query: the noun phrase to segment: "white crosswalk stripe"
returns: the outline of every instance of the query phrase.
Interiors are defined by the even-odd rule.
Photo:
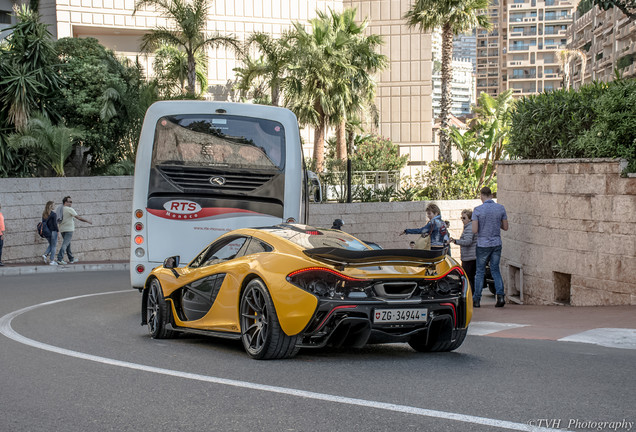
[[[610,328],[599,328],[572,335],[559,339],[559,341],[576,342],[586,343],[600,345],[606,347],[628,349],[636,349],[636,329]]]
[[[474,322],[471,322],[468,329],[468,335],[483,336],[505,330],[522,327],[526,325],[519,324],[507,323],[503,323],[483,321],[478,321]]]

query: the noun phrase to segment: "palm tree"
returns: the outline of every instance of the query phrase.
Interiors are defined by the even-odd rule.
[[[439,160],[448,163],[452,162],[451,153],[451,147],[448,132],[452,99],[450,85],[452,81],[452,72],[451,67],[453,43],[453,36],[472,29],[478,26],[487,29],[492,28],[487,16],[480,13],[488,8],[489,0],[414,0],[413,4],[404,16],[409,27],[417,27],[424,32],[431,32],[440,27],[442,34],[442,59],[441,72],[442,78],[441,85],[442,89],[441,102],[441,119]]]
[[[336,158],[345,160],[348,156],[346,135],[347,125],[350,120],[352,124],[359,122],[360,114],[367,108],[373,105],[375,95],[376,83],[372,75],[386,68],[389,59],[384,55],[377,53],[376,49],[383,43],[381,37],[377,35],[364,36],[364,32],[368,24],[366,19],[360,24],[355,23],[356,9],[347,9],[341,13],[330,11],[330,16],[320,13],[319,18],[328,21],[336,39],[344,39],[349,42],[342,47],[346,50],[345,55],[350,61],[337,77],[334,95],[336,99],[336,111],[333,116],[336,127]]]
[[[196,88],[196,62],[197,56],[201,51],[205,55],[207,48],[225,46],[233,47],[238,50],[238,42],[234,36],[224,36],[217,33],[210,35],[205,31],[209,9],[212,3],[207,0],[137,0],[133,14],[145,6],[152,6],[161,12],[163,16],[174,22],[175,26],[171,28],[165,27],[158,27],[143,36],[141,50],[148,52],[153,51],[162,44],[172,45],[185,52],[187,60],[187,84],[186,89],[188,93],[194,95]]]
[[[473,111],[477,116],[473,123],[471,130],[477,134],[477,140],[481,147],[477,152],[481,154],[485,154],[477,189],[478,191],[483,184],[487,183],[493,178],[496,173],[496,166],[495,162],[505,156],[506,147],[509,140],[509,133],[511,126],[511,116],[516,100],[514,99],[512,90],[507,90],[495,97],[490,96],[486,93],[481,93],[478,99],[478,104]]]
[[[7,44],[0,52],[0,102],[4,107],[8,107],[7,118],[9,124],[20,130],[25,127],[32,112],[44,111],[51,115],[55,115],[50,110],[47,101],[59,88],[61,77],[53,71],[57,59],[51,33],[47,30],[47,26],[40,22],[40,15],[23,4],[16,12],[18,23],[10,28],[12,32],[6,39]]]
[[[153,68],[164,97],[170,98],[179,94],[187,93],[188,60],[185,52],[172,45],[162,44],[155,52],[155,58],[153,64]],[[205,55],[201,50],[195,54],[195,69],[196,81],[201,89],[207,88],[207,67]]]
[[[63,177],[65,164],[72,151],[75,140],[83,137],[82,131],[78,129],[70,128],[63,126],[54,126],[49,119],[40,114],[35,114],[29,121],[26,127],[21,133],[14,134],[8,137],[8,143],[10,147],[15,149],[26,148],[33,150],[43,163],[51,167],[57,176]]]
[[[280,38],[276,39],[268,34],[260,32],[255,32],[245,41],[243,52],[246,53],[243,59],[245,67],[239,67],[234,69],[237,73],[239,80],[237,87],[244,96],[253,86],[254,82],[260,78],[264,79],[263,85],[269,88],[271,101],[271,105],[278,106],[279,104],[281,90],[289,62],[288,56],[289,52],[286,42],[289,35],[285,34]],[[261,56],[257,59],[250,57],[248,53],[252,47],[256,47]]]
[[[564,89],[570,89],[570,67],[572,60],[576,59],[578,58],[581,62],[581,75],[582,83],[584,78],[587,59],[586,53],[584,51],[577,49],[563,49],[558,52],[557,55],[560,66],[562,77],[562,84]]]
[[[284,82],[284,90],[285,103],[297,116],[301,124],[314,126],[314,158],[316,162],[316,171],[322,172],[324,165],[324,144],[325,132],[337,110],[334,94],[337,87],[339,75],[350,65],[350,61],[346,56],[345,46],[349,40],[336,38],[327,20],[317,18],[310,21],[311,32],[307,31],[302,24],[297,22],[293,23],[294,28],[289,39],[290,58],[294,60],[289,66],[289,77]]]

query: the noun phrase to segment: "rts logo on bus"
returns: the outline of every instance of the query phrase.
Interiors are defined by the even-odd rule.
[[[186,200],[172,200],[167,202],[162,206],[167,210],[166,216],[170,218],[177,219],[191,219],[199,217],[198,213],[203,209],[198,203],[192,201]]]

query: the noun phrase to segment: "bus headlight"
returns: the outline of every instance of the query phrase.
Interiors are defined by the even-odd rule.
[[[142,248],[137,248],[135,251],[135,255],[140,258],[144,256],[145,254],[145,250]]]

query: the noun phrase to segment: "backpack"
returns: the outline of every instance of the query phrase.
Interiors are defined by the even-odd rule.
[[[65,205],[61,204],[57,206],[54,211],[55,211],[57,218],[57,220],[58,224],[62,222],[63,218],[63,210],[64,206]]]
[[[45,238],[49,238],[51,235],[50,229],[49,229],[46,221],[42,221],[37,224],[37,231],[40,237]]]

